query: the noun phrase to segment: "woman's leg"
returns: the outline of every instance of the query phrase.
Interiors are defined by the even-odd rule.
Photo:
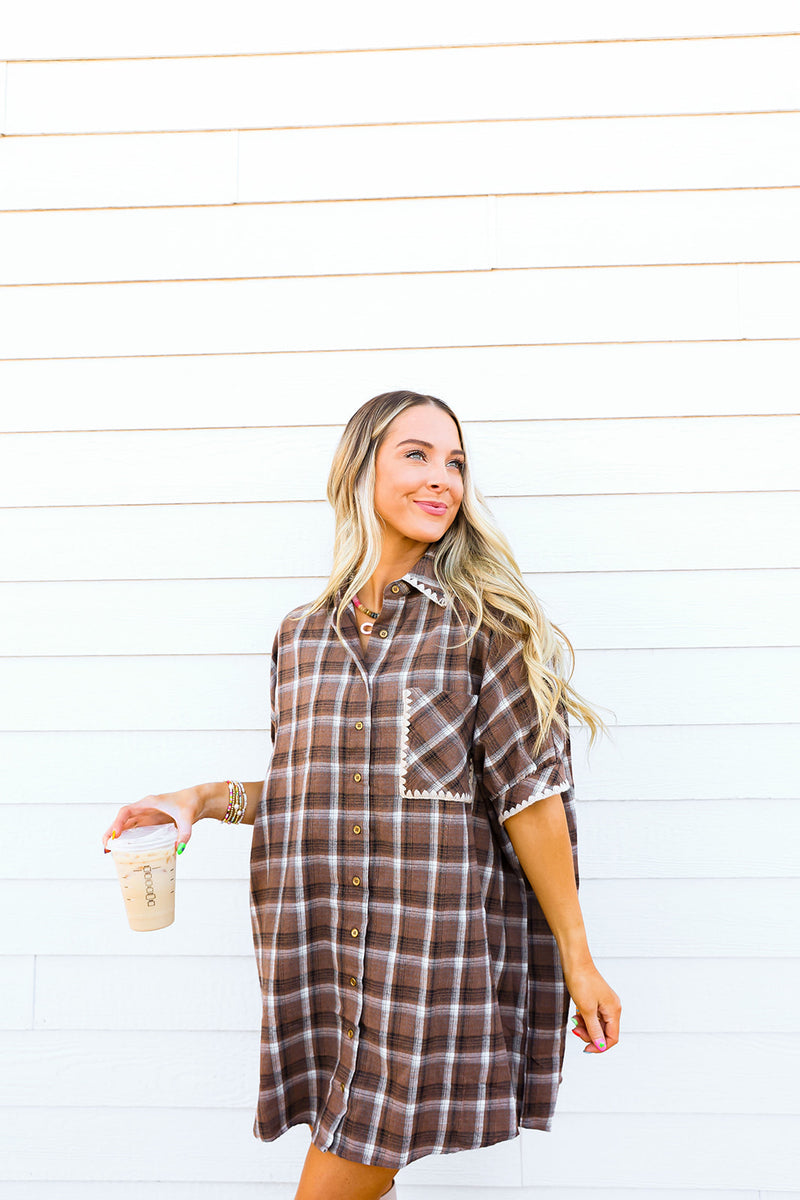
[[[309,1147],[294,1200],[377,1200],[391,1189],[396,1169],[357,1163],[345,1160],[328,1151],[322,1152],[312,1143]]]

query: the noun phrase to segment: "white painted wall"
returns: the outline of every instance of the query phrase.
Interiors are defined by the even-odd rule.
[[[798,1200],[798,1055],[792,1000],[798,989],[798,614],[797,381],[800,370],[800,47],[796,2],[536,5],[527,0],[280,5],[141,2],[128,14],[97,0],[29,2],[3,14],[0,145],[0,662],[0,908],[0,1195],[6,1200],[149,1199],[290,1200],[309,1137],[304,1126],[269,1146],[252,1138],[260,1009],[247,910],[249,831],[201,823],[179,867],[177,924],[144,940],[128,930],[100,834],[122,802],[208,779],[262,777],[268,755],[267,656],[279,617],[318,590],[329,565],[332,526],[323,491],[332,448],[349,413],[375,392],[406,386],[444,396],[463,417],[480,484],[513,542],[529,582],[577,648],[576,687],[617,715],[612,737],[586,758],[584,729],[574,730],[584,912],[595,961],[623,999],[622,1042],[598,1060],[569,1045],[554,1129],[482,1151],[419,1161],[398,1177],[403,1200]]]

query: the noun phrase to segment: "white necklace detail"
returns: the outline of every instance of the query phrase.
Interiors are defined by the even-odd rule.
[[[374,612],[361,603],[356,594],[353,598],[354,606],[373,620],[371,621],[362,623],[359,627],[361,632],[367,636],[373,631],[373,621],[379,618],[379,613]]]

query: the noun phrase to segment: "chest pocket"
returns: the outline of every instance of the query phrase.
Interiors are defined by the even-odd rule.
[[[473,776],[470,752],[478,696],[468,692],[431,692],[415,687],[404,689],[400,768],[400,788],[402,796],[411,799],[425,799],[471,803],[473,796]]]

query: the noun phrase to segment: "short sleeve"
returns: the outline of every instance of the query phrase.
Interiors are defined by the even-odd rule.
[[[511,816],[550,794],[568,792],[573,786],[571,763],[568,716],[562,700],[558,709],[566,727],[566,735],[552,722],[538,754],[534,758],[534,748],[539,730],[538,713],[530,688],[521,642],[493,634],[478,699],[473,747],[473,756],[484,791],[501,825]]]

